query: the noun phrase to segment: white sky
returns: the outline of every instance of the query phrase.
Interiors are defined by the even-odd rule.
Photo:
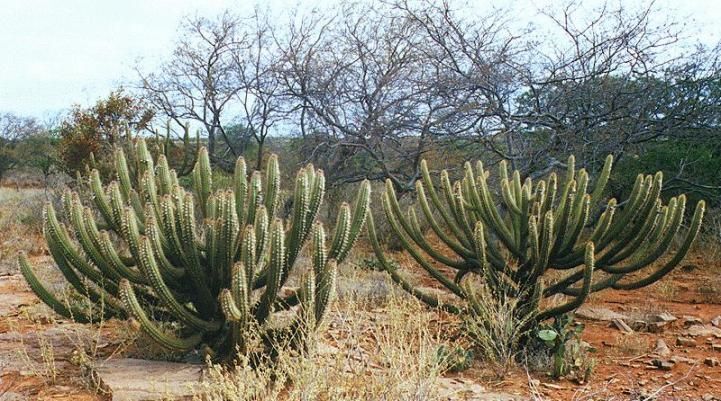
[[[197,14],[211,16],[227,8],[241,12],[250,10],[254,3],[250,0],[0,0],[0,112],[6,111],[43,118],[68,108],[73,104],[90,105],[120,85],[135,79],[134,66],[139,65],[145,69],[151,68],[171,52],[178,25],[183,16]],[[721,0],[657,0],[656,5],[662,14],[674,16],[688,27],[688,35],[702,43],[713,44],[721,40],[721,30],[717,25],[721,18]],[[523,20],[531,21],[537,9],[558,3],[551,0],[502,0],[490,1],[470,0],[467,4],[511,8]],[[326,3],[322,0],[296,1],[272,0],[269,9],[281,11],[300,5],[308,8]],[[598,4],[598,0],[582,0],[583,4]],[[633,4],[638,2],[628,0],[623,4]]]

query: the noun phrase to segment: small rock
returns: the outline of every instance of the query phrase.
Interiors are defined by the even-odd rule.
[[[697,269],[699,267],[696,265],[691,263],[689,264],[682,265],[680,269],[685,272],[690,272]]]
[[[705,357],[704,364],[706,364],[707,366],[714,367],[719,366],[721,363],[717,358],[711,357],[707,357],[706,359]]]
[[[611,321],[615,319],[624,320],[629,320],[628,316],[611,310],[606,308],[590,306],[585,305],[576,310],[575,316],[578,317],[590,320],[603,321]]]
[[[712,395],[707,393],[703,395],[702,396],[702,400],[705,401],[712,401],[716,398]]]
[[[666,361],[659,359],[655,359],[651,361],[652,365],[661,370],[668,371],[672,370],[675,365],[674,363],[670,361]]]
[[[711,320],[711,324],[716,327],[721,327],[721,316],[716,316]]]
[[[668,324],[667,322],[649,322],[647,326],[647,331],[650,333],[659,333],[663,332]]]
[[[692,326],[699,325],[703,325],[703,321],[700,318],[692,316],[683,316],[683,326],[687,328]]]
[[[621,331],[625,333],[633,333],[634,331],[631,327],[622,320],[620,319],[613,319],[611,322],[611,326],[616,328]]]
[[[204,365],[199,365],[131,359],[111,360],[102,363],[94,368],[93,374],[101,388],[112,393],[112,400],[124,400],[133,401],[137,400],[174,399],[186,397],[193,395],[201,377],[201,370]]]
[[[671,356],[670,360],[675,363],[686,363],[690,365],[694,365],[697,364],[697,360],[680,356]]]
[[[686,336],[696,337],[697,336],[708,337],[713,336],[717,338],[721,338],[721,328],[716,327],[709,325],[693,325],[683,332],[682,334]]]
[[[648,332],[649,330],[649,324],[647,321],[643,320],[634,320],[630,325],[630,326],[634,331],[641,332]]]
[[[658,339],[656,343],[656,346],[653,353],[656,354],[660,356],[667,356],[671,354],[671,350],[668,347],[666,343],[662,339]]]
[[[655,322],[662,322],[667,323],[672,322],[677,320],[677,318],[671,314],[667,312],[663,312],[661,313],[656,315],[651,318]]]
[[[696,342],[694,339],[686,337],[678,337],[676,340],[676,345],[679,346],[690,347],[694,347],[696,346]]]

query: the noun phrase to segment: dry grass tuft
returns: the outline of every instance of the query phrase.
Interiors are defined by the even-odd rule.
[[[368,310],[369,304],[348,298],[336,303],[325,338],[321,339],[316,350],[307,358],[302,358],[289,352],[281,353],[275,362],[253,369],[249,360],[241,358],[235,366],[228,368],[212,364],[196,398],[204,400],[268,400],[432,400],[438,398],[437,380],[445,369],[444,362],[437,359],[437,348],[443,344],[432,330],[439,315],[404,297],[390,299],[381,316]]]

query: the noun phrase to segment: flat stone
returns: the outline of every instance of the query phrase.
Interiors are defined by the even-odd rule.
[[[671,351],[667,345],[662,339],[658,339],[656,343],[656,346],[653,353],[656,354],[660,356],[667,356],[671,354]]]
[[[699,318],[694,316],[683,316],[683,324],[686,328],[697,325],[703,325],[703,321]]]
[[[622,320],[620,319],[613,319],[611,322],[611,326],[615,327],[619,330],[625,333],[633,333],[634,331],[631,327]]]
[[[672,356],[670,359],[671,362],[676,363],[685,363],[689,365],[695,365],[699,362],[695,359],[689,358],[681,356]]]
[[[630,318],[625,315],[611,310],[607,308],[592,306],[588,306],[584,305],[579,308],[575,311],[575,316],[578,317],[590,320],[601,321],[613,321],[614,319],[623,320],[627,320]]]
[[[690,347],[694,347],[696,346],[696,342],[694,339],[686,337],[678,337],[676,340],[676,345],[679,346]]]
[[[658,322],[652,322],[648,323],[647,327],[647,331],[651,333],[660,333],[664,331],[666,327],[669,323],[660,321]]]
[[[490,392],[482,386],[476,383],[466,381],[456,378],[448,378],[442,377],[438,379],[437,384],[440,388],[439,399],[446,400],[454,400],[458,399],[480,401],[524,401],[529,398],[507,393]]]
[[[713,336],[717,338],[721,338],[721,328],[715,327],[711,325],[694,325],[689,327],[682,333],[684,336],[688,336],[697,337],[697,336],[708,337]]]
[[[659,359],[655,359],[651,361],[652,365],[659,369],[664,371],[668,371],[672,370],[675,365],[675,363],[670,361],[666,361]]]
[[[631,327],[634,331],[641,332],[648,332],[649,330],[649,324],[647,321],[643,320],[634,320],[630,325],[630,329]]]
[[[652,319],[655,322],[663,322],[667,323],[672,322],[677,320],[677,318],[671,314],[667,312],[663,312],[653,316]]]
[[[704,359],[704,364],[711,367],[716,367],[720,365],[721,364],[717,358],[712,357],[708,357]]]
[[[715,327],[721,327],[721,316],[716,316],[711,320],[711,324]]]
[[[717,352],[721,351],[721,344],[713,343],[711,345],[712,350]]]
[[[201,377],[202,365],[125,358],[106,361],[94,368],[93,375],[101,388],[111,394],[113,401],[179,400],[192,398],[196,390]]]
[[[21,275],[12,275],[0,277],[0,316],[9,316],[17,313],[20,307],[35,304],[39,302],[38,298],[29,290]]]

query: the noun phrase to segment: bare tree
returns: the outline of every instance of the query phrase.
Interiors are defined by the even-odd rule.
[[[189,18],[182,23],[180,39],[170,59],[155,73],[147,74],[138,70],[141,82],[141,88],[149,102],[159,110],[182,126],[188,119],[202,123],[208,138],[208,148],[211,155],[215,155],[216,147],[216,136],[220,135],[228,142],[223,125],[229,105],[241,89],[236,85],[233,53],[237,44],[236,37],[239,21],[227,11],[213,20],[201,17]],[[235,153],[234,148],[228,147],[227,151]]]
[[[16,167],[23,161],[21,155],[18,154],[17,149],[20,143],[31,136],[44,130],[35,118],[19,116],[11,113],[4,113],[0,115],[0,180],[10,170]]]
[[[282,101],[282,89],[279,74],[280,55],[273,36],[272,26],[268,20],[267,14],[261,14],[257,9],[252,17],[244,21],[243,28],[237,40],[237,44],[231,54],[233,79],[238,89],[236,93],[237,100],[241,110],[240,116],[237,120],[245,130],[250,132],[258,146],[256,161],[256,169],[260,170],[262,164],[265,141],[274,126],[285,118],[286,114]]]
[[[474,128],[482,117],[477,112],[482,106],[466,107],[473,102],[465,79],[449,73],[445,61],[443,51],[427,44],[427,27],[417,21],[415,16],[398,7],[380,4],[362,5],[355,4],[338,10],[336,15],[325,18],[307,19],[290,27],[288,40],[282,46],[284,53],[283,80],[289,97],[295,101],[299,116],[299,125],[304,135],[313,134],[311,157],[323,164],[331,173],[331,181],[341,184],[366,179],[390,179],[400,191],[412,190],[422,156],[428,151],[431,144],[446,136],[465,134]]]

